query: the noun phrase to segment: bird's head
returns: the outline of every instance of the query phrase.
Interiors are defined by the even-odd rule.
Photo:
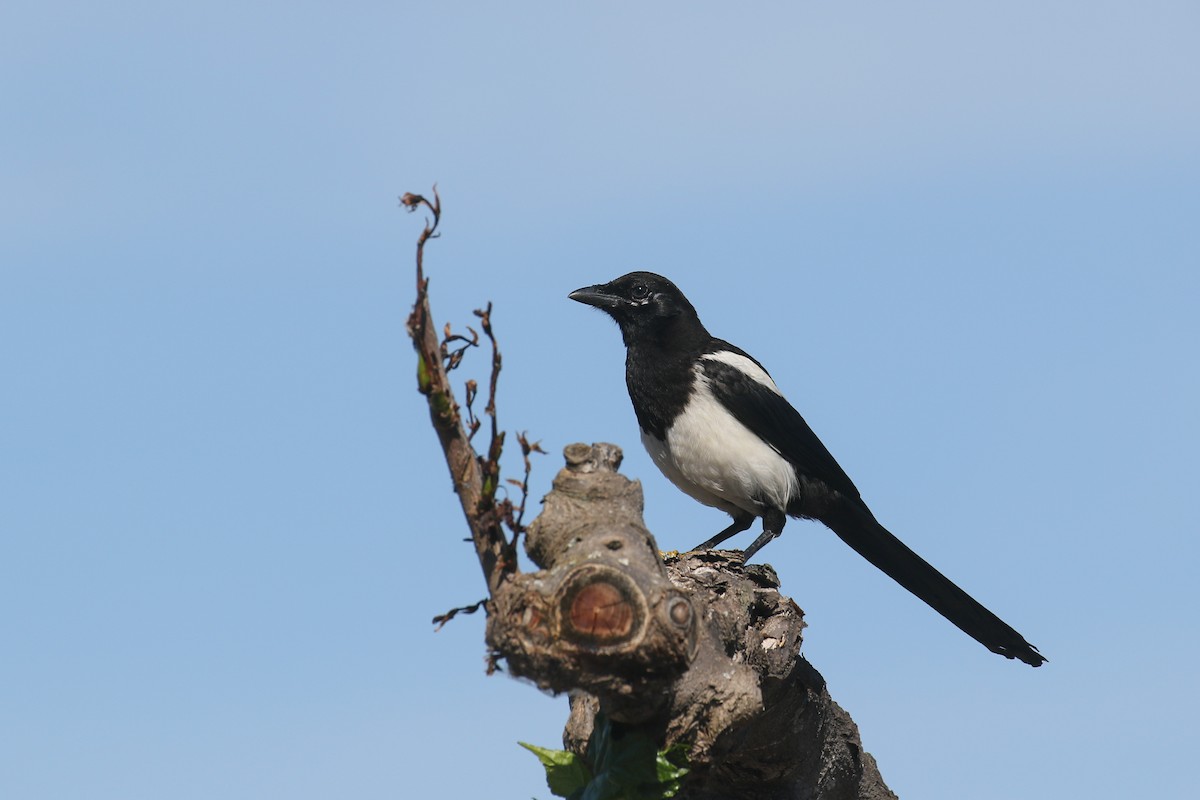
[[[681,323],[688,327],[700,325],[695,309],[680,290],[669,280],[655,273],[640,271],[626,274],[608,283],[585,287],[570,293],[569,298],[598,308],[611,316],[620,327],[627,345],[634,338],[656,335]]]

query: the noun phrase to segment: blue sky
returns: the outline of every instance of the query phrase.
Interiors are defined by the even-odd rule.
[[[645,482],[648,523],[664,547],[689,547],[726,523],[671,488],[642,453],[622,382],[623,354],[615,327],[565,294],[636,268],[666,273],[688,293],[711,331],[754,352],[822,437],[887,526],[1040,646],[1052,662],[1036,671],[987,653],[813,524],[794,522],[764,553],[809,618],[805,651],[857,722],[888,783],[904,798],[1185,796],[1196,737],[1197,470],[1200,219],[1200,14],[1193,3],[826,4],[232,3],[181,4],[16,2],[1,11],[0,280],[0,795],[24,798],[549,797],[535,761],[514,742],[557,743],[567,703],[485,670],[481,618],[460,618],[435,635],[428,619],[484,592],[414,379],[405,328],[419,218],[401,213],[396,196],[441,186],[445,233],[428,251],[436,314],[461,326],[489,299],[506,360],[499,401],[502,423],[543,442],[532,494],[542,496],[570,441],[613,441],[627,448],[626,473]],[[484,374],[477,358],[458,377]]]

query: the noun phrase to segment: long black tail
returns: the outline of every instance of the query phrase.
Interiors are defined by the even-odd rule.
[[[1022,661],[1036,668],[1047,660],[1015,630],[975,600],[884,528],[861,502],[849,501],[821,517],[822,521],[853,549],[966,633],[993,652]]]

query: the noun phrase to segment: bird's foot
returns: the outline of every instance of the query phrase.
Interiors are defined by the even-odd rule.
[[[781,531],[765,529],[756,539],[751,545],[742,551],[742,557],[744,562],[746,562],[768,543],[781,535]]]

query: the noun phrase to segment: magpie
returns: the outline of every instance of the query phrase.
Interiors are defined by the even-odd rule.
[[[880,524],[862,499],[858,489],[794,407],[790,405],[764,367],[742,349],[711,335],[684,294],[668,278],[641,271],[571,292],[568,298],[603,310],[617,322],[627,349],[626,382],[643,441],[654,463],[675,486],[699,502],[730,513],[733,523],[695,549],[711,549],[751,527],[754,519],[762,517],[762,532],[742,554],[747,560],[781,533],[788,517],[816,519],[831,529],[849,546],[989,650],[1037,667],[1047,660],[1017,632],[920,557]]]

